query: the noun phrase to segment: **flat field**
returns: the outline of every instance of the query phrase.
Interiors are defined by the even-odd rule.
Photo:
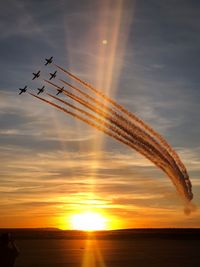
[[[164,234],[159,232],[142,233],[126,231],[110,233],[110,232],[96,235],[92,234],[88,235],[78,235],[65,234],[65,238],[60,234],[51,234],[42,238],[43,234],[40,234],[41,238],[37,237],[27,238],[20,238],[15,241],[20,249],[20,255],[16,262],[16,267],[121,267],[164,266],[189,267],[200,266],[200,243],[199,232],[186,233],[165,232]]]

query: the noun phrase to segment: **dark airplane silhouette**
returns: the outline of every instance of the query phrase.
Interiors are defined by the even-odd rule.
[[[36,73],[31,73],[35,76],[31,79],[34,80],[35,78],[39,78],[40,74],[40,70]]]
[[[25,88],[19,88],[20,92],[19,93],[20,96],[23,92],[24,94],[27,90],[27,86],[23,87]]]
[[[43,88],[37,88],[38,92],[37,95],[39,95],[39,94],[44,92],[44,90],[45,86],[41,87]]]
[[[45,66],[47,66],[47,65],[52,63],[53,56],[52,55],[49,59],[45,59],[46,61]]]
[[[49,73],[51,77],[48,79],[50,80],[56,77],[56,75],[57,71],[53,72],[55,73]]]
[[[63,92],[64,88],[64,86],[61,88],[57,89],[57,91],[58,91],[56,95],[57,95]]]

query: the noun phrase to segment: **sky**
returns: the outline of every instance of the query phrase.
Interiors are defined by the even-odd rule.
[[[0,159],[1,163],[0,176],[0,227],[58,227],[70,230],[70,215],[91,210],[102,214],[108,219],[108,229],[122,228],[159,227],[200,227],[198,207],[200,203],[200,148],[199,143],[200,127],[199,120],[200,108],[199,104],[200,94],[199,88],[200,80],[199,71],[200,57],[200,2],[195,0],[149,0],[123,0],[76,0],[44,0],[40,1],[26,0],[3,0],[0,4],[0,70],[1,74],[0,95]],[[43,79],[48,77],[48,73],[55,70],[55,66],[44,67],[44,59],[53,55],[55,63],[66,68],[114,99],[143,120],[164,136],[180,156],[188,171],[193,186],[194,200],[197,210],[188,216],[184,214],[182,201],[168,177],[148,160],[133,150],[90,127],[33,98],[28,94],[18,95],[18,88],[27,85],[30,92],[36,92],[36,88],[43,85]],[[32,73],[40,69],[42,74],[40,79],[32,81]],[[59,78],[71,80],[58,71]],[[54,93],[49,86],[48,91]]]

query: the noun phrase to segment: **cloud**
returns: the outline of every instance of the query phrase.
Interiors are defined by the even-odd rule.
[[[4,1],[1,5],[0,15],[1,45],[0,52],[1,56],[0,121],[0,143],[1,175],[0,193],[3,197],[1,204],[5,217],[21,214],[21,218],[46,217],[67,213],[79,208],[90,207],[108,209],[117,216],[129,218],[134,226],[134,218],[139,223],[143,217],[149,218],[149,225],[157,225],[158,219],[162,225],[186,225],[192,226],[198,224],[196,215],[187,220],[183,217],[181,204],[171,183],[166,176],[147,160],[133,151],[90,128],[34,100],[28,95],[18,96],[18,87],[27,84],[31,91],[41,85],[42,81],[31,82],[31,72],[41,68],[44,77],[52,67],[44,70],[42,58],[52,54],[61,65],[69,67],[87,81],[106,91],[110,76],[114,87],[111,93],[122,104],[160,132],[178,152],[189,170],[195,194],[195,199],[199,204],[199,129],[199,59],[197,55],[200,43],[198,5],[187,1],[166,1],[161,3],[155,0],[151,4],[140,0],[135,7],[131,1],[127,1],[122,12],[116,48],[116,54],[112,62],[114,40],[111,40],[115,29],[116,8],[113,13],[112,4],[102,9],[102,3],[94,1],[85,1],[84,5],[79,1],[42,1],[39,5],[32,1]],[[107,46],[100,46],[103,35],[110,38]],[[113,71],[112,75],[107,71],[111,66]]]

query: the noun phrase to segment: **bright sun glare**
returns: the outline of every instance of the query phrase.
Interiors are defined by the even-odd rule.
[[[78,230],[92,231],[99,230],[105,230],[106,228],[106,219],[101,215],[97,213],[93,212],[88,212],[86,213],[76,214],[72,216],[71,221],[73,229]]]

